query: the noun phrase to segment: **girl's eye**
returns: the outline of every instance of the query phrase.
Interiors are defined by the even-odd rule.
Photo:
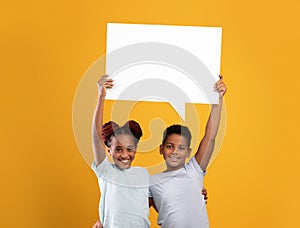
[[[129,147],[128,149],[127,147],[128,152],[132,152],[136,151],[136,148],[134,147]]]
[[[183,151],[184,149],[185,151],[185,147],[179,147],[179,150]]]

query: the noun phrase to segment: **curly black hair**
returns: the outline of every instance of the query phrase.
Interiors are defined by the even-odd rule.
[[[163,139],[162,144],[164,144],[167,138],[172,134],[177,134],[185,137],[187,140],[188,147],[190,147],[191,139],[191,133],[188,127],[176,124],[174,125],[172,125],[165,129],[163,133]]]
[[[133,120],[128,120],[123,126],[119,126],[118,124],[112,121],[110,121],[104,124],[102,130],[102,138],[104,142],[104,144],[108,147],[110,147],[111,139],[112,136],[115,136],[125,134],[131,135],[133,137],[135,145],[137,145],[142,135],[143,135],[142,130],[140,126],[137,122]]]

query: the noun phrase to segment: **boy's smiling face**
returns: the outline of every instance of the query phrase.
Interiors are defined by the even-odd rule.
[[[190,156],[191,150],[188,146],[186,137],[178,134],[173,134],[169,135],[165,141],[160,147],[160,152],[163,156],[166,163],[167,169],[167,171],[173,171],[182,168],[185,164],[185,160]]]

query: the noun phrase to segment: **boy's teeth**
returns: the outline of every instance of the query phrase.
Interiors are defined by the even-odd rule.
[[[125,163],[126,163],[130,160],[123,160],[120,162]]]

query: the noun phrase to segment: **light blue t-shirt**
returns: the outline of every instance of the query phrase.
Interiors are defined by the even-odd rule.
[[[107,156],[102,163],[96,167],[95,161],[93,162],[92,167],[98,178],[98,181],[101,193],[100,203],[99,207],[100,219],[104,228],[148,228],[150,225],[148,218],[149,212],[148,198],[149,186],[149,174],[145,168],[137,167],[133,167],[126,169],[121,169],[117,166],[109,162]]]
[[[159,173],[150,177],[150,197],[153,197],[154,202],[159,213],[158,218],[158,224],[163,228],[208,228],[209,224],[204,197],[202,194],[203,184],[203,180],[205,173],[200,167],[194,156],[192,157],[188,163],[182,168],[175,171]]]

